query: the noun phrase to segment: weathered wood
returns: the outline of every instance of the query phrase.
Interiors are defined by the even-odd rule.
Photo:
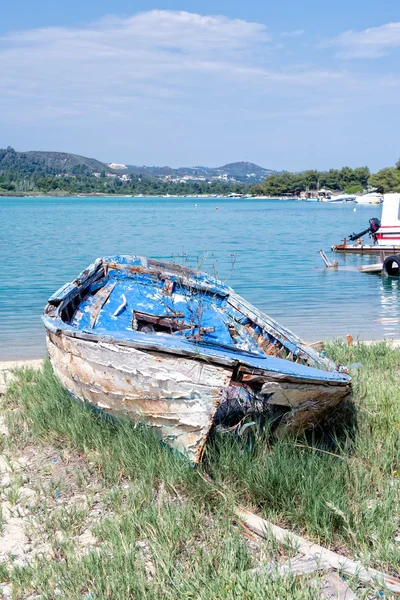
[[[295,557],[276,567],[275,571],[277,575],[282,576],[290,574],[300,575],[304,575],[320,571],[329,571],[331,567],[329,562],[323,560],[319,560],[312,556],[297,555]],[[261,572],[260,568],[257,572]]]
[[[326,254],[322,248],[320,251],[319,249],[319,253],[322,259],[325,264],[326,268],[332,268],[337,269],[338,267],[338,261],[334,261],[334,263],[331,263],[328,258]]]
[[[375,245],[365,245],[347,244],[345,243],[332,246],[330,250],[337,252],[349,253],[366,254],[379,254],[384,253],[385,255],[396,254],[400,253],[400,245],[388,247],[387,245],[386,247]]]
[[[48,299],[48,303],[55,306],[59,306],[60,302],[66,299],[70,300],[73,296],[73,294],[79,293],[81,287],[83,283],[87,286],[92,282],[104,275],[104,271],[103,264],[101,259],[98,259],[80,274],[74,281],[63,286]]]
[[[157,430],[161,438],[169,445],[186,455],[195,463],[199,461],[221,397],[222,389],[227,388],[232,376],[232,369],[171,356],[146,352],[131,348],[119,348],[111,344],[89,342],[48,333],[48,351],[55,371],[64,387],[76,396],[114,415],[126,415],[137,421],[143,421]]]
[[[335,364],[303,346],[300,340],[250,305],[222,283],[201,273],[141,257],[122,256],[102,259],[96,268],[90,267],[56,297],[56,304],[48,304],[43,318],[48,334],[48,346],[53,365],[63,384],[70,392],[114,414],[128,413],[135,419],[140,418],[159,429],[167,443],[186,452],[197,463],[224,391],[229,386],[234,372],[236,384],[241,385],[241,376],[247,375],[238,368],[248,366],[247,374],[261,374],[263,378],[259,383],[266,385],[265,391],[272,403],[289,408],[281,422],[284,428],[289,429],[291,423],[298,434],[303,426],[315,425],[312,414],[318,417],[350,392],[350,379],[336,372]],[[185,304],[190,314],[199,316],[199,323],[186,323],[164,307],[164,296],[171,286],[166,281],[177,284],[173,300],[181,311]],[[186,335],[171,335],[172,331],[154,331],[140,320],[187,331]],[[117,282],[124,302],[116,311],[115,292],[109,305],[101,312]],[[197,381],[185,376],[186,364],[194,372],[208,373],[208,379]],[[257,348],[257,342],[271,354],[289,353],[290,361],[268,356]],[[323,369],[315,370],[293,363],[307,360]],[[233,322],[237,338],[232,341],[228,325]],[[101,335],[93,331],[101,314]],[[128,305],[131,310],[117,319],[118,312]],[[201,339],[202,334],[216,331],[216,335],[209,339]],[[290,398],[303,388],[297,404]],[[206,316],[205,327],[200,323],[205,310]],[[322,399],[314,412],[317,395]],[[258,382],[253,393],[259,394]],[[128,355],[127,368],[122,365]],[[306,418],[296,416],[300,411]]]
[[[242,379],[247,382],[256,381],[260,383],[269,382],[295,383],[299,379],[289,374],[269,371],[265,369],[260,369],[241,364],[238,370],[242,375]],[[337,385],[337,382],[323,381],[316,379],[308,378],[306,384],[315,384],[325,386]],[[343,382],[343,387],[350,389],[350,384]]]
[[[273,579],[280,578],[292,575],[299,576],[311,575],[312,573],[325,572],[320,578],[312,581],[312,588],[318,591],[320,600],[358,600],[357,598],[346,582],[342,580],[338,574],[332,570],[330,562],[313,556],[300,554],[292,558],[281,564],[277,563],[268,564],[267,567],[252,569],[251,572],[254,575],[259,575],[268,571],[268,577]]]
[[[155,315],[139,311],[134,311],[136,315],[140,320],[144,320],[152,323],[156,323],[165,319],[171,320],[172,319],[179,319],[184,318],[184,312],[171,312],[160,315]]]
[[[336,386],[327,386],[319,384],[304,384],[301,388],[298,384],[283,382],[271,381],[264,384],[261,389],[261,393],[268,396],[267,404],[278,406],[285,406],[291,409],[282,419],[278,428],[277,433],[283,432],[287,433],[290,432],[295,433],[304,431],[319,419],[324,417],[342,401],[346,391]]]
[[[364,567],[361,562],[352,560],[344,556],[309,541],[289,531],[279,527],[244,509],[236,507],[235,512],[239,519],[252,531],[265,538],[273,537],[277,541],[283,544],[289,544],[294,547],[301,553],[314,558],[315,561],[320,561],[324,564],[329,565],[333,569],[340,570],[346,574],[358,577],[359,580],[369,584],[376,584],[385,585],[391,592],[400,595],[400,579],[394,577],[373,569]]]
[[[325,403],[335,405],[335,397],[339,391],[335,387],[318,384],[306,383],[300,387],[294,383],[290,383],[282,381],[270,381],[263,384],[260,392],[264,395],[269,395],[268,403],[283,406],[287,406],[293,409],[297,409],[301,406],[309,405],[310,409],[313,402],[324,404]],[[339,392],[339,398],[343,397]]]
[[[375,264],[366,265],[358,267],[358,270],[362,272],[371,273],[381,273],[383,268],[383,264],[381,263],[373,263]]]
[[[203,273],[203,280],[193,279],[193,270],[170,263],[159,262],[148,259],[148,266],[143,266],[139,265],[135,266],[110,262],[108,265],[108,273],[110,269],[125,271],[132,273],[142,273],[163,280],[175,278],[180,285],[196,290],[218,295],[220,297],[224,297],[228,296],[230,289],[226,287],[226,291],[222,285],[216,285],[210,282]]]
[[[341,579],[339,575],[335,572],[331,572],[324,575],[321,579],[323,585],[320,591],[320,597],[324,600],[358,600],[357,596],[353,592],[346,582]]]
[[[90,315],[89,328],[93,328],[97,321],[100,312],[106,302],[109,298],[116,285],[116,282],[110,282],[97,292],[96,296],[96,300],[91,308]]]

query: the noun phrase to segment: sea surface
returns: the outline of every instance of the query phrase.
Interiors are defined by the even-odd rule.
[[[177,198],[4,198],[0,199],[0,360],[42,357],[45,353],[45,337],[40,315],[48,297],[66,282],[71,280],[98,256],[118,254],[135,254],[164,259],[171,259],[215,273],[249,301],[309,342],[349,334],[363,339],[400,338],[400,281],[354,271],[347,268],[378,261],[376,257],[332,255],[329,251],[331,246],[350,234],[366,228],[370,217],[380,217],[381,206],[336,205],[290,201]],[[326,270],[318,253],[319,248],[324,248],[331,260],[339,259],[339,270]]]

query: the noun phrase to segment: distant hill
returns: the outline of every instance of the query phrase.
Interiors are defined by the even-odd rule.
[[[139,166],[122,164],[111,162],[107,164],[96,159],[70,153],[47,151],[37,151],[17,152],[12,148],[0,149],[0,174],[11,170],[19,174],[40,173],[48,175],[90,175],[97,173],[115,174],[120,175],[124,173],[155,180],[188,181],[216,181],[254,183],[264,181],[266,177],[276,171],[261,167],[253,163],[245,161],[231,163],[215,168],[201,166],[173,168],[166,166]]]
[[[71,172],[76,167],[84,167],[92,172],[111,171],[111,169],[105,164],[93,158],[88,158],[80,155],[68,153],[58,152],[34,151],[30,151],[23,153],[31,160],[42,164],[47,168],[61,172]]]
[[[264,180],[267,176],[272,174],[276,172],[276,171],[270,169],[266,169],[255,164],[250,162],[244,161],[227,164],[215,170],[221,172],[226,173],[230,176],[238,179],[249,180]]]
[[[277,171],[266,169],[250,162],[244,161],[231,163],[215,168],[201,166],[191,167],[180,167],[175,169],[167,166],[162,167],[154,166],[141,166],[127,165],[128,172],[140,176],[145,176],[151,178],[161,178],[168,177],[175,178],[186,177],[197,178],[195,177],[212,179],[219,178],[227,178],[242,182],[253,183],[266,180],[264,179]]]
[[[112,172],[112,170],[105,164],[97,160],[70,153],[38,151],[18,152],[9,147],[5,149],[0,149],[0,173],[5,171],[12,170],[21,173],[30,173],[41,172],[45,174],[90,174],[103,171]]]

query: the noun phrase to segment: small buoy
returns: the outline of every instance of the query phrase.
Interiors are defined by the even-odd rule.
[[[216,210],[219,210],[218,206],[217,208],[216,206]]]

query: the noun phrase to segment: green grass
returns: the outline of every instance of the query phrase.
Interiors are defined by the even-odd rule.
[[[218,599],[278,597],[282,599],[310,598],[316,595],[308,580],[256,578],[247,571],[254,566],[270,562],[283,550],[268,543],[259,547],[252,546],[234,525],[232,509],[234,503],[240,503],[278,524],[296,531],[349,556],[362,559],[371,566],[398,575],[400,571],[400,555],[395,535],[399,528],[400,446],[400,353],[381,343],[371,347],[336,343],[328,345],[327,352],[335,361],[348,364],[360,362],[365,366],[353,372],[356,429],[339,438],[315,436],[298,440],[289,439],[259,442],[252,452],[245,452],[229,437],[216,438],[208,447],[204,464],[197,470],[158,442],[147,428],[134,426],[126,420],[115,422],[70,399],[61,388],[47,362],[41,374],[23,370],[7,394],[5,409],[11,435],[5,443],[15,450],[32,444],[55,447],[61,455],[79,456],[82,465],[74,471],[74,485],[88,497],[88,505],[94,505],[94,492],[101,498],[102,515],[90,522],[91,508],[73,507],[54,508],[51,479],[47,484],[48,500],[42,506],[44,532],[51,537],[57,530],[64,536],[53,540],[54,560],[37,559],[27,567],[14,567],[11,572],[16,598],[28,591],[39,593],[43,599],[52,599],[57,591],[62,598],[169,598]],[[90,528],[100,543],[96,548],[81,555],[77,554],[75,539],[89,523]],[[211,485],[199,475],[206,471],[215,482]],[[56,488],[63,490],[63,481]]]

